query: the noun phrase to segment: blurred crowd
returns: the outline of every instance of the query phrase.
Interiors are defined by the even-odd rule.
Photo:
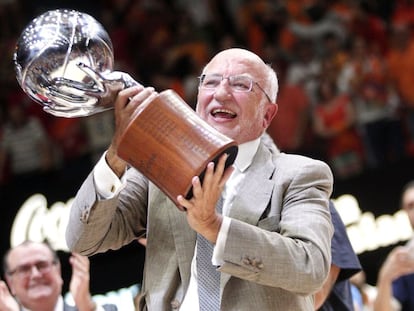
[[[16,80],[13,59],[16,43],[24,27],[36,16],[50,9],[71,8],[87,12],[100,21],[111,37],[114,48],[115,69],[126,72],[143,85],[153,85],[157,90],[174,89],[191,107],[195,106],[198,83],[198,75],[211,56],[221,49],[237,46],[248,48],[259,55],[277,71],[279,80],[278,114],[268,130],[282,151],[302,154],[325,160],[331,167],[337,179],[346,179],[414,156],[414,0],[197,0],[142,0],[56,1],[0,0],[0,49],[4,55],[0,60],[0,187],[19,184],[19,190],[42,186],[42,177],[58,172],[66,179],[78,174],[82,166],[87,173],[110,142],[114,126],[113,113],[109,111],[82,118],[59,118],[46,113],[22,91]],[[366,285],[364,280],[357,285]]]
[[[113,130],[113,121],[111,111],[84,118],[58,118],[43,112],[41,106],[31,101],[17,85],[12,58],[17,40],[24,27],[36,16],[50,9],[62,7],[78,9],[93,15],[107,30],[113,42],[115,58],[115,69],[126,72],[143,85],[153,85],[157,90],[174,89],[191,107],[195,105],[199,74],[206,61],[218,50],[235,46],[246,47],[259,55],[277,71],[280,85],[278,100],[279,114],[268,130],[282,151],[305,154],[327,161],[332,168],[336,177],[344,179],[414,155],[414,44],[413,38],[414,14],[414,1],[408,0],[279,0],[198,0],[101,0],[90,3],[86,1],[52,1],[0,0],[0,45],[3,55],[0,61],[0,184],[4,185],[17,177],[63,169],[71,171],[71,165],[82,159],[92,165],[107,146]]]

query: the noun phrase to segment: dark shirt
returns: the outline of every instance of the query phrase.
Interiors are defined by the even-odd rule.
[[[353,300],[351,290],[351,286],[349,278],[358,272],[362,269],[358,258],[353,249],[347,234],[346,228],[332,202],[330,202],[330,209],[332,221],[334,228],[334,234],[331,243],[332,263],[341,269],[336,282],[329,296],[322,306],[317,310],[330,311],[347,311],[354,310],[353,305]]]
[[[400,277],[394,281],[392,285],[393,289],[393,294],[396,299],[400,302],[402,308],[401,311],[410,311],[414,310],[414,274],[409,274]]]

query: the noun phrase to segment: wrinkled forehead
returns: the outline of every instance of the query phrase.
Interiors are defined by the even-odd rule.
[[[203,71],[203,73],[209,73],[222,74],[226,76],[228,75],[245,74],[253,77],[257,79],[263,79],[265,74],[266,64],[256,55],[248,51],[243,50],[239,49],[233,49],[221,52],[214,57],[206,66]]]

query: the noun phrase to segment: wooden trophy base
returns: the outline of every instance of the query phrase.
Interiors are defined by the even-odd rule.
[[[225,153],[229,155],[226,162],[226,167],[232,165],[236,157],[238,150],[236,142],[216,130],[199,117],[173,90],[167,90],[162,92],[153,100],[143,107],[137,114],[124,133],[118,149],[119,156],[139,171],[164,192],[175,204],[179,205],[176,199],[180,194],[188,198],[192,198],[192,186],[191,181],[194,176],[199,176],[202,180],[207,164],[212,161],[217,162],[221,155]]]

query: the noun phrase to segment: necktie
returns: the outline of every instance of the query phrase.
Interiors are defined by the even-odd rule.
[[[199,305],[200,311],[211,311],[220,310],[220,272],[216,270],[216,267],[212,265],[211,261],[213,253],[214,245],[211,243],[201,235],[197,233],[197,267],[198,283]],[[222,206],[223,200],[221,196],[218,202],[217,201],[216,209],[218,213],[222,214]]]

